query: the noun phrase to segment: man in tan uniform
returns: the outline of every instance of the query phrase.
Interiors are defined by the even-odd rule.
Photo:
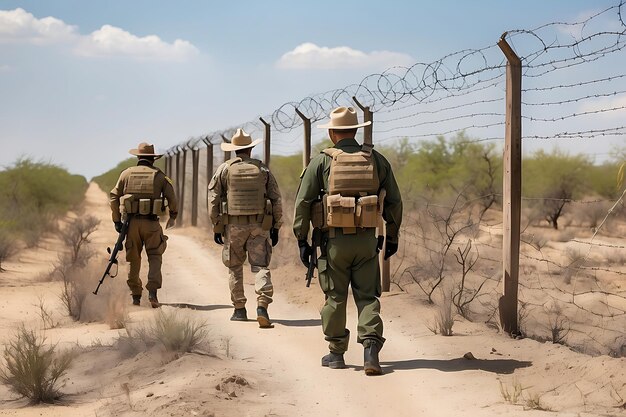
[[[257,295],[257,320],[261,328],[272,327],[267,310],[268,305],[272,302],[273,288],[269,266],[273,247],[278,243],[278,232],[282,222],[282,209],[281,196],[276,180],[267,167],[260,161],[250,157],[252,148],[262,140],[253,140],[246,132],[239,128],[229,143],[221,143],[222,151],[236,151],[236,157],[219,166],[209,184],[209,215],[214,228],[214,239],[216,243],[223,245],[222,258],[224,265],[229,268],[229,284],[234,311],[231,321],[247,321],[246,300],[243,283],[243,265],[247,254],[252,272],[256,273],[255,282],[255,291]]]
[[[140,305],[142,293],[142,282],[139,276],[141,264],[141,253],[144,246],[148,257],[149,270],[146,288],[149,294],[149,301],[152,307],[156,308],[160,306],[157,296],[157,290],[162,286],[162,277],[161,272],[162,256],[167,246],[167,237],[163,233],[159,220],[159,215],[165,214],[165,199],[169,208],[169,219],[166,227],[172,227],[177,215],[177,201],[171,181],[162,171],[153,166],[155,160],[160,158],[163,154],[155,154],[153,145],[144,142],[139,144],[138,149],[131,149],[129,153],[138,157],[137,166],[131,167],[122,172],[115,187],[110,191],[110,205],[112,212],[112,217],[116,230],[120,232],[122,228],[122,216],[129,216],[130,221],[125,242],[126,259],[130,264],[127,283],[131,291],[133,305]]]

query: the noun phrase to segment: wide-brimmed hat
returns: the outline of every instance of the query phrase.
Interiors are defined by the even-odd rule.
[[[145,142],[141,142],[136,149],[130,149],[129,152],[131,154],[140,157],[144,156],[151,157],[159,158],[163,156],[163,154],[157,154],[154,149],[154,145]]]
[[[236,132],[232,137],[230,143],[223,142],[220,146],[223,151],[235,151],[254,147],[263,140],[261,139],[252,140],[251,136],[242,129],[238,128]]]
[[[370,125],[371,121],[360,123],[358,123],[358,118],[355,109],[351,107],[342,107],[335,108],[330,114],[330,122],[327,124],[317,126],[318,128],[329,129],[345,130],[358,128]]]

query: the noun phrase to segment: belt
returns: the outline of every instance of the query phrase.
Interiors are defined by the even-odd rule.
[[[133,217],[137,219],[144,219],[148,220],[157,221],[159,220],[159,217],[157,215],[151,214],[149,215],[145,215],[135,214]]]
[[[228,224],[235,224],[242,225],[258,223],[262,223],[262,214],[258,215],[240,215],[236,216],[230,215],[228,217]],[[261,218],[260,220],[258,219]]]

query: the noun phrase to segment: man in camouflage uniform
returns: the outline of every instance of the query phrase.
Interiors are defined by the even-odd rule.
[[[376,217],[382,216],[386,224],[386,244],[384,256],[386,260],[397,251],[399,230],[402,216],[402,204],[400,192],[389,163],[382,155],[365,145],[359,145],[355,139],[357,128],[369,125],[370,121],[359,125],[356,113],[352,107],[339,107],[329,114],[332,122],[319,128],[328,128],[330,138],[335,145],[314,158],[303,173],[295,204],[294,232],[298,241],[301,260],[307,267],[311,261],[311,247],[307,240],[312,214],[312,204],[322,198],[324,209],[321,243],[321,255],[317,262],[320,285],[327,299],[321,312],[322,328],[331,352],[322,358],[322,365],[337,369],[346,367],[343,356],[348,347],[350,333],[346,327],[346,304],[350,285],[358,312],[358,332],[357,341],[364,346],[364,370],[367,375],[382,374],[378,354],[384,343],[379,297],[381,293],[378,260],[378,253],[382,246],[382,239],[376,239],[376,220],[369,219],[362,227],[359,218],[365,211],[365,201],[372,202],[368,209]],[[334,167],[342,157],[343,170]],[[337,223],[337,217],[344,223],[336,227],[329,226]],[[338,189],[342,187],[346,190],[339,193],[332,188]]]
[[[169,208],[169,219],[166,227],[172,227],[177,215],[177,201],[171,181],[162,171],[153,166],[155,160],[161,157],[161,154],[155,154],[153,145],[144,142],[139,144],[138,149],[131,149],[129,153],[138,157],[137,166],[131,167],[122,172],[115,187],[110,191],[110,205],[112,212],[112,217],[117,233],[121,231],[123,226],[122,219],[123,215],[130,219],[125,243],[126,259],[130,264],[127,283],[131,291],[133,305],[140,305],[142,293],[142,282],[139,276],[141,264],[141,253],[144,245],[147,253],[149,266],[147,288],[149,295],[149,301],[152,307],[156,308],[160,306],[157,296],[157,290],[162,286],[162,277],[161,272],[162,256],[167,246],[167,237],[163,233],[159,220],[159,215],[165,214],[165,199]]]
[[[257,320],[261,328],[273,327],[266,308],[272,302],[273,288],[269,266],[273,247],[278,243],[279,229],[282,223],[282,207],[280,191],[273,175],[261,161],[251,158],[251,149],[262,140],[254,140],[242,129],[238,129],[230,143],[221,143],[222,151],[236,151],[236,157],[219,166],[209,184],[209,215],[214,228],[214,241],[223,246],[222,261],[229,269],[229,284],[234,311],[231,320],[236,321],[247,321],[246,300],[243,283],[243,265],[247,254],[252,273],[256,273],[255,282],[255,291],[257,295]]]

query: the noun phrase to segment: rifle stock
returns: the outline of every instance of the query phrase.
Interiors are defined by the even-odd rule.
[[[127,216],[119,233],[113,250],[108,246],[107,251],[110,255],[107,266],[93,294],[97,295],[100,287],[104,281],[107,276],[113,278],[118,275],[116,270],[115,276],[111,274],[111,269],[113,265],[118,265],[118,260],[117,258],[119,251],[123,249],[123,244],[127,234],[130,221],[130,216]]]

